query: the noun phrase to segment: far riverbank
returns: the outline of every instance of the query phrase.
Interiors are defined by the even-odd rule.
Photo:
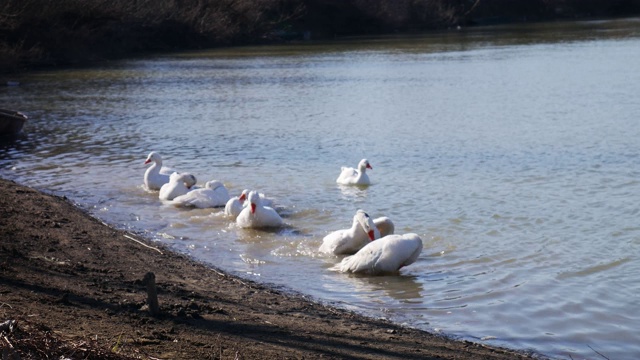
[[[287,0],[248,1],[216,0],[200,1],[195,5],[186,6],[170,1],[91,1],[63,0],[44,3],[40,0],[9,0],[0,5],[0,73],[16,73],[41,68],[78,66],[144,54],[218,47],[338,38],[344,36],[420,32],[441,29],[504,23],[629,16],[640,14],[640,0],[594,1],[560,0],[550,1],[532,0],[509,2],[499,0],[473,1],[434,0],[367,1]]]

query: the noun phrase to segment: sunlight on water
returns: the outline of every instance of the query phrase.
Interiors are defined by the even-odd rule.
[[[640,353],[640,284],[634,276],[638,273],[640,166],[638,151],[640,102],[640,20],[626,20],[486,28],[422,35],[206,51],[111,63],[100,68],[37,73],[22,79],[20,87],[0,88],[5,104],[14,104],[31,117],[24,137],[0,145],[0,176],[67,196],[104,221],[165,243],[221,269],[303,293],[322,301],[396,322],[488,343],[568,358],[594,358],[594,349],[613,359],[635,359]],[[274,232],[240,229],[218,209],[187,210],[164,204],[142,187],[143,162],[151,149],[161,153],[167,166],[196,174],[200,185],[211,179],[223,180],[233,197],[248,187],[272,197],[287,226]],[[373,217],[388,216],[394,221],[397,233],[415,232],[423,239],[424,249],[419,259],[395,276],[368,277],[340,274],[329,269],[341,259],[318,252],[323,237],[333,230],[348,228],[357,209],[364,209]],[[364,157],[370,159],[372,185],[364,188],[339,186],[335,182],[341,166],[354,166]]]

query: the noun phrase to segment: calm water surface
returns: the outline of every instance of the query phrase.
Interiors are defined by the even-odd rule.
[[[290,46],[225,49],[116,62],[97,68],[38,73],[21,79],[22,86],[0,88],[0,106],[21,110],[31,116],[24,137],[0,147],[0,176],[34,187],[66,195],[103,220],[160,241],[224,270],[310,295],[315,299],[408,325],[490,344],[534,351],[557,358],[600,358],[596,350],[612,359],[637,359],[640,355],[640,223],[640,20],[626,20],[472,29],[420,36],[346,40],[328,44],[310,43]],[[169,166],[196,174],[200,183],[219,178],[235,195],[245,188],[257,189],[274,198],[289,227],[277,233],[239,230],[216,210],[180,210],[166,205],[142,188],[143,162],[151,149],[160,152]],[[358,208],[393,219],[398,233],[416,232],[426,245],[420,259],[397,276],[355,277],[327,270],[340,259],[316,252],[325,233],[349,226]],[[343,188],[334,184],[341,165],[355,166],[365,156],[374,165],[370,175],[374,184],[367,189]]]

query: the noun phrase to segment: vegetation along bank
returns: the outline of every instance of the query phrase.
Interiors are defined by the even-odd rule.
[[[365,35],[398,32],[413,32],[462,26],[564,19],[628,16],[640,13],[640,0],[352,0],[203,0],[197,1],[165,0],[5,0],[0,3],[0,72],[8,73],[43,67],[81,65],[103,60],[127,57],[145,53],[311,39],[326,39],[349,35]]]

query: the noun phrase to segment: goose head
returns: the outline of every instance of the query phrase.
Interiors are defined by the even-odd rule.
[[[183,182],[186,187],[189,188],[196,184],[197,180],[195,176],[193,174],[187,173],[183,173],[173,172],[170,176],[170,182],[173,183]]]
[[[367,159],[363,159],[359,162],[358,167],[359,171],[363,172],[367,170],[365,169],[371,169],[372,171],[372,167]]]
[[[241,194],[238,198],[238,199],[242,205],[246,199],[247,200],[249,192],[251,192],[247,189],[244,189]]]
[[[150,152],[145,162],[144,163],[145,165],[150,163],[153,162],[159,165],[163,164],[162,163],[162,159],[160,155],[157,152],[153,151],[151,152]]]
[[[221,181],[217,180],[211,180],[205,183],[205,188],[211,189],[212,190],[216,190],[217,188],[224,187],[224,185]]]
[[[257,191],[251,191],[248,196],[248,200],[250,204],[251,208],[251,213],[255,213],[256,209],[260,204],[260,197]]]
[[[186,187],[190,189],[193,186],[197,183],[197,179],[196,178],[193,174],[187,173],[183,173],[183,180]]]
[[[374,223],[372,219],[366,212],[362,210],[358,210],[354,218],[354,222],[357,222],[367,234],[370,240],[372,241],[379,238],[380,234]]]

